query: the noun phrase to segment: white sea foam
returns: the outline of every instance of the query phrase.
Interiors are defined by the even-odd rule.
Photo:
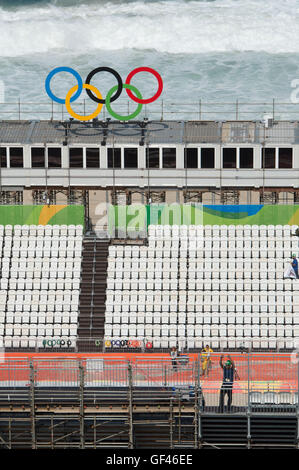
[[[76,54],[133,48],[143,50],[148,49],[175,54],[244,51],[263,51],[269,53],[299,53],[299,0],[234,0],[192,1],[170,0],[151,2],[138,1],[84,4],[65,7],[55,4],[40,4],[33,8],[25,7],[12,10],[0,9],[0,57],[15,57],[40,53],[67,51],[72,54]]]
[[[6,0],[0,0],[0,79],[4,83],[5,101],[14,102],[18,99],[32,102],[47,101],[44,85],[45,78],[52,68],[63,65],[74,67],[84,79],[95,66],[106,65],[116,68],[124,80],[130,70],[140,65],[152,66],[161,73],[164,83],[163,95],[157,102],[148,107],[150,112],[163,99],[165,103],[186,103],[195,102],[195,109],[197,113],[199,100],[206,102],[231,102],[237,99],[241,102],[269,102],[271,112],[273,98],[284,103],[289,102],[293,89],[291,84],[299,75],[299,0],[137,0],[33,0]],[[148,74],[140,74],[134,78],[134,84],[147,98],[156,88],[156,81]],[[62,98],[71,86],[77,82],[68,74],[61,74],[52,81],[53,91]],[[185,118],[198,118],[198,114],[189,115],[189,107],[164,105],[164,117],[177,118],[176,110],[186,110]],[[105,94],[111,87],[111,74],[98,74],[93,83]],[[207,106],[202,105],[203,118],[232,118],[236,114],[212,115]],[[244,104],[238,108],[247,111],[241,117],[254,118],[253,109]],[[262,116],[270,110],[262,104],[258,116]],[[126,98],[125,92],[115,106],[120,112],[121,100]],[[0,118],[4,116],[1,105]],[[32,111],[30,106],[22,109]]]

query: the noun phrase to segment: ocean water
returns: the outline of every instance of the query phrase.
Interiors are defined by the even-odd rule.
[[[299,87],[299,0],[110,0],[0,0],[0,96],[0,100],[10,104],[0,105],[0,117],[18,117],[19,107],[12,103],[33,103],[29,105],[21,105],[21,117],[30,117],[37,109],[46,118],[51,107],[44,86],[45,78],[52,68],[59,66],[69,66],[75,68],[84,79],[91,70],[100,66],[108,66],[117,70],[124,80],[130,71],[139,66],[151,66],[161,73],[164,84],[163,95],[155,102],[142,111],[151,117],[160,118],[233,118],[237,112],[238,117],[253,118],[273,111],[273,98],[276,118],[295,117],[299,114],[299,105],[291,103],[299,100],[296,91]],[[131,81],[141,92],[144,97],[149,97],[156,91],[156,80],[150,74],[140,73]],[[53,79],[52,88],[57,95],[63,98],[76,81],[71,75],[63,73]],[[93,78],[92,84],[98,87],[103,96],[117,82],[109,73],[102,73]],[[115,110],[134,110],[134,104],[123,91],[121,98],[113,104]],[[73,109],[82,109],[83,103],[86,109],[92,109],[94,104],[83,94]],[[58,105],[53,108],[59,114],[64,112],[63,107]]]

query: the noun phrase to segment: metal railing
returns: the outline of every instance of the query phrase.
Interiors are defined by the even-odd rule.
[[[144,105],[143,109],[138,118],[139,119],[148,118],[161,121],[170,119],[201,120],[220,120],[224,119],[241,120],[251,120],[262,119],[267,116],[273,119],[280,120],[288,119],[295,120],[298,115],[299,107],[299,103],[276,101],[273,97],[272,101],[266,102],[247,102],[240,100],[225,102],[210,102],[200,99],[189,102],[183,102],[177,103],[170,100],[162,100],[158,103],[152,104],[148,106]],[[64,105],[55,104],[51,101],[35,102],[25,102],[19,100],[15,102],[4,102],[0,103],[0,119],[29,120],[30,119],[55,120],[65,120],[70,118]],[[85,116],[94,112],[93,104],[88,100],[84,100],[76,104],[76,112],[81,115]],[[135,104],[129,100],[125,103],[123,102],[118,105],[118,112],[124,115],[132,113],[135,109]],[[98,119],[105,119],[110,116],[104,106]]]
[[[202,413],[284,413],[295,414],[299,411],[298,394],[298,383],[299,367],[293,355],[286,353],[225,353],[223,363],[229,358],[233,363],[233,382],[226,382],[227,375],[220,363],[221,353],[211,353],[209,357],[204,354],[185,354],[183,360],[174,361],[164,355],[135,355],[130,358],[119,355],[113,358],[105,356],[61,357],[57,356],[26,358],[7,358],[0,366],[0,402],[27,399],[30,386],[34,388],[36,402],[71,402],[76,399],[80,386],[87,402],[97,403],[101,400],[106,402],[126,400],[130,388],[136,403],[162,403],[171,400],[193,405],[198,399]]]

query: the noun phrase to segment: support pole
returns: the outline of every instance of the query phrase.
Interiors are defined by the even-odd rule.
[[[171,396],[170,403],[169,415],[170,433],[170,449],[173,449],[173,399]]]
[[[181,390],[179,390],[179,414],[178,419],[179,423],[178,421],[179,426],[178,433],[178,444],[181,444]]]
[[[194,409],[194,448],[197,449],[198,447],[198,392],[199,392],[197,384],[195,386]]]
[[[296,404],[296,409],[297,427],[297,447],[299,450],[299,362],[297,362],[297,392],[298,400]],[[298,355],[297,353],[297,357],[298,359]]]
[[[128,372],[129,392],[129,406],[128,410],[129,414],[128,419],[129,417],[129,448],[132,449],[134,448],[133,437],[134,439],[133,426],[133,383],[132,370],[132,366],[130,362],[128,364]]]
[[[11,442],[12,437],[11,422],[12,421],[10,417],[9,420],[9,449],[12,449],[12,440]]]
[[[32,359],[29,366],[30,368],[30,409],[31,429],[31,433],[32,449],[36,449],[36,432],[35,411],[35,393],[34,386],[35,388],[34,365]]]
[[[247,448],[250,449],[251,447],[251,412],[250,393],[250,353],[248,353],[247,368],[248,366],[248,377],[247,392],[248,396],[247,405]]]
[[[54,435],[53,416],[51,416],[51,449],[54,449]]]
[[[80,381],[79,388],[79,413],[80,433],[80,449],[84,449],[85,447],[85,443],[84,422],[84,368],[82,363],[80,360],[79,365],[79,383]]]
[[[201,414],[202,410],[203,396],[201,388],[200,377],[200,354],[198,354],[197,362],[195,363],[197,372],[196,375],[196,403],[197,425],[197,448],[201,449],[202,445],[201,422]]]

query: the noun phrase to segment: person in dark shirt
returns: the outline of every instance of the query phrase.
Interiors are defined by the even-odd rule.
[[[293,268],[296,275],[297,280],[299,278],[298,271],[298,261],[295,254],[292,254],[292,262],[291,264]]]
[[[176,347],[172,347],[171,350],[170,354],[172,362],[172,366],[174,371],[177,371],[177,366],[178,352]]]
[[[239,376],[235,367],[235,365],[230,355],[228,355],[228,359],[223,365],[223,355],[221,355],[220,360],[220,366],[223,370],[223,382],[220,391],[220,398],[219,407],[221,414],[224,410],[224,398],[226,394],[228,396],[227,403],[227,411],[231,411],[232,395],[232,391],[233,387],[234,379],[239,379]]]

